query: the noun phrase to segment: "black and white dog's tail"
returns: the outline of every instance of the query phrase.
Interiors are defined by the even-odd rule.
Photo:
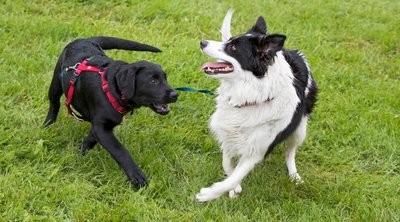
[[[161,52],[161,50],[155,47],[145,44],[140,43],[133,41],[118,38],[112,37],[100,36],[98,37],[93,37],[88,39],[88,40],[98,44],[101,48],[105,50],[112,49],[120,49],[125,50],[140,51]]]

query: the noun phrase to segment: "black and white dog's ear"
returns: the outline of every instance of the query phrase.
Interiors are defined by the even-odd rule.
[[[118,88],[121,93],[121,100],[128,102],[128,103],[132,101],[135,93],[135,79],[136,75],[139,70],[140,69],[135,66],[127,66],[126,68],[119,70],[115,77]]]
[[[261,15],[257,20],[255,25],[246,32],[249,33],[253,33],[266,34],[267,30],[266,22],[265,21],[263,17]]]
[[[286,39],[286,36],[281,34],[273,34],[269,35],[263,36],[258,39],[259,49],[261,51],[264,53],[267,53],[272,51],[275,52],[282,50],[284,43]]]

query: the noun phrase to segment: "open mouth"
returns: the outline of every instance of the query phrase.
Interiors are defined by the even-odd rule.
[[[230,73],[234,71],[233,65],[231,63],[227,62],[207,62],[201,66],[200,71],[202,71],[206,73],[208,75],[225,74]]]
[[[152,110],[159,114],[164,115],[168,114],[169,110],[168,105],[166,104],[157,103],[153,103],[151,106]]]

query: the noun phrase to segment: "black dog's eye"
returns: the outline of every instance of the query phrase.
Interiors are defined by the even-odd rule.
[[[155,79],[151,79],[150,82],[150,83],[154,85],[158,85],[160,83],[159,80]]]
[[[236,46],[234,45],[230,45],[230,49],[233,51],[236,51]]]

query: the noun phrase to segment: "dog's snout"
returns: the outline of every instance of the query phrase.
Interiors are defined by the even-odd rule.
[[[177,101],[178,97],[178,93],[174,90],[172,90],[169,94],[169,98],[173,101],[175,101],[173,102]]]
[[[202,40],[200,43],[200,48],[203,49],[207,46],[209,42],[205,40]]]

